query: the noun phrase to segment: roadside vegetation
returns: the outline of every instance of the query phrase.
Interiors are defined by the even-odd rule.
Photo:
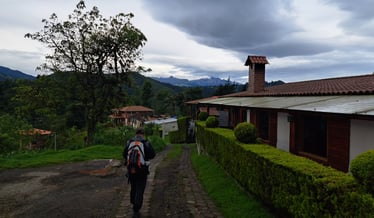
[[[17,151],[0,155],[0,169],[24,168],[31,167],[38,167],[47,165],[58,164],[99,159],[122,159],[122,152],[126,141],[135,135],[135,130],[131,128],[122,128],[120,129],[108,128],[97,135],[99,144],[93,146],[85,147],[79,144],[84,140],[80,139],[73,143],[76,140],[72,140],[72,145],[67,149],[55,150],[51,149],[35,150],[29,150]],[[151,135],[147,136],[147,138],[152,144],[156,152],[161,152],[167,143],[154,132],[150,131]]]
[[[275,217],[265,206],[260,203],[260,201],[244,191],[236,182],[233,178],[226,174],[224,170],[212,159],[206,155],[198,155],[196,148],[192,152],[192,164],[199,180],[210,197],[215,203],[225,217],[265,217]]]
[[[33,167],[38,167],[47,165],[67,163],[74,162],[91,160],[98,159],[121,159],[123,146],[117,146],[98,145],[76,150],[62,150],[56,151],[52,150],[36,151],[27,151],[11,154],[13,155],[4,156],[0,157],[0,169],[22,168]]]
[[[233,178],[226,174],[226,172],[212,159],[206,155],[198,155],[196,148],[196,144],[188,144],[192,149],[191,159],[194,171],[196,172],[197,176],[203,187],[215,204],[225,217],[255,217],[268,218],[275,217],[265,205],[261,204],[259,200],[244,191]],[[166,159],[177,159],[181,157],[183,144],[173,144],[173,146],[169,153],[167,154]]]

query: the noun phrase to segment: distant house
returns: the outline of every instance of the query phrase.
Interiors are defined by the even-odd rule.
[[[351,160],[361,153],[374,148],[374,74],[366,75],[296,82],[265,88],[265,66],[268,62],[265,56],[248,56],[245,65],[249,67],[249,85],[247,91],[232,94],[209,99],[202,99],[187,103],[196,111],[199,107],[217,110],[221,116],[220,125],[232,128],[242,121],[252,122],[256,127],[258,136],[265,142],[275,147],[316,161],[343,171],[348,171]]]
[[[178,130],[178,126],[177,119],[175,118],[167,118],[165,119],[157,119],[146,121],[145,124],[153,123],[160,126],[162,131],[162,138],[165,138],[169,133],[169,132],[173,131],[177,131]]]
[[[30,136],[30,137],[27,141],[27,148],[30,149],[40,149],[44,147],[48,144],[48,141],[52,141],[53,139],[54,148],[56,149],[56,134],[51,131],[47,130],[40,129],[36,128],[31,128],[33,129],[19,131],[21,132],[19,133],[24,136]],[[23,150],[23,141],[24,140],[20,139],[20,150]],[[52,136],[54,136],[54,138],[52,139],[49,138]]]
[[[143,106],[128,106],[126,107],[114,109],[111,111],[113,112],[110,116],[113,120],[114,124],[118,126],[130,126],[136,128],[142,126],[146,120],[147,121],[153,114],[154,110]]]

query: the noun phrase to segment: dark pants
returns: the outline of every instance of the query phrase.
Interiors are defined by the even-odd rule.
[[[141,173],[143,174],[132,176],[130,176],[131,191],[130,194],[130,200],[133,205],[133,209],[136,213],[137,212],[141,209],[143,202],[143,196],[146,185],[147,179],[147,173]]]

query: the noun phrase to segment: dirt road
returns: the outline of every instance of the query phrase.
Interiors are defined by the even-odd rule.
[[[0,217],[131,217],[132,213],[129,198],[129,187],[124,176],[124,167],[112,167],[108,160],[97,160],[85,162],[75,163],[38,168],[7,170],[0,172]],[[159,153],[153,161],[144,198],[144,203],[141,213],[141,217],[221,217],[214,205],[202,190],[201,186],[197,181],[191,166],[190,157],[191,148],[184,145],[182,156],[179,160],[163,160],[168,150]]]
[[[7,170],[0,172],[0,217],[113,217],[121,199],[120,192],[124,185],[123,178],[119,172],[109,172],[98,174],[98,168],[101,172],[108,163],[108,160],[93,161],[60,165],[39,168]],[[97,175],[89,174],[97,171]]]

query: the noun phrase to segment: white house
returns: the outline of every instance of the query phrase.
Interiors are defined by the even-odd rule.
[[[177,119],[175,118],[167,118],[165,119],[159,119],[147,121],[146,120],[145,124],[153,123],[160,126],[162,130],[162,138],[166,138],[164,137],[169,134],[169,132],[173,131],[177,131],[178,130],[178,126]]]

